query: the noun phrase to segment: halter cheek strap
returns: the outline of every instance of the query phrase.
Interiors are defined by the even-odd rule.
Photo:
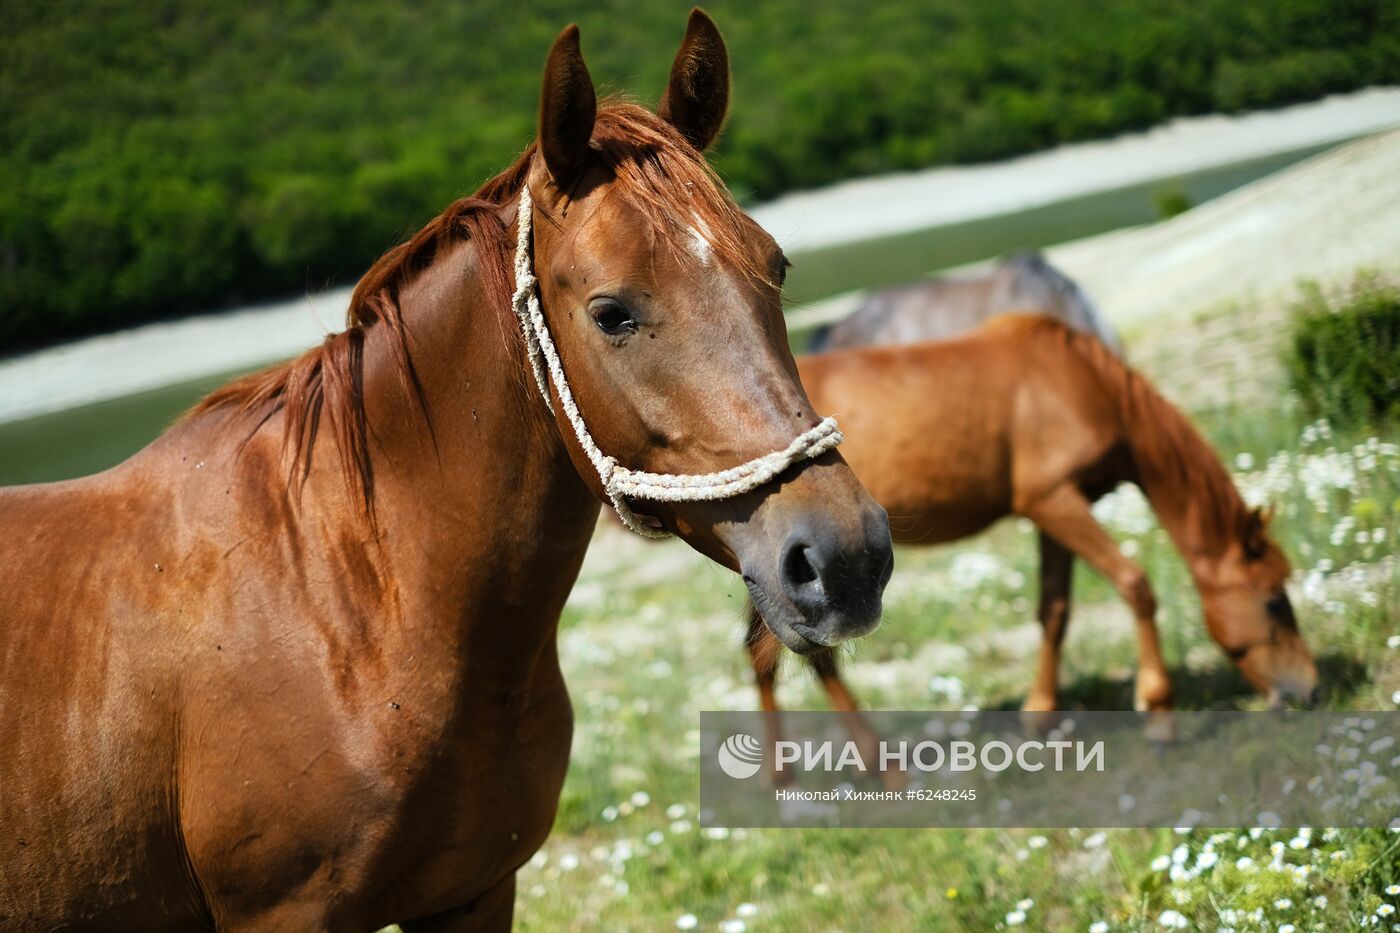
[[[520,189],[517,248],[514,267],[516,286],[512,304],[522,329],[533,376],[547,407],[553,412],[549,388],[551,381],[579,444],[598,473],[600,482],[617,514],[626,527],[642,536],[656,538],[668,537],[669,532],[643,526],[630,507],[626,497],[661,502],[701,501],[734,497],[753,490],[771,481],[795,462],[815,457],[837,446],[843,438],[833,418],[824,418],[818,425],[795,438],[789,446],[723,471],[704,474],[665,474],[630,470],[600,450],[587,428],[573,396],[541,309],[532,259],[532,200],[527,186]]]

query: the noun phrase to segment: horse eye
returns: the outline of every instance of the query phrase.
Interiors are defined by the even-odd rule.
[[[1296,628],[1297,620],[1286,592],[1281,591],[1272,595],[1266,602],[1266,611],[1271,620],[1290,628]]]
[[[600,298],[591,303],[589,311],[599,329],[610,336],[624,336],[637,332],[638,323],[621,303],[611,298]]]
[[[788,274],[788,270],[792,264],[786,257],[783,257],[779,265],[778,274],[778,282],[780,287],[784,285]]]

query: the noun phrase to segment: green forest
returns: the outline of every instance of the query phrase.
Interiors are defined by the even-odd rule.
[[[9,351],[147,319],[348,283],[381,252],[507,162],[532,136],[540,66],[557,29],[576,19],[596,83],[653,103],[659,95],[690,4],[647,2],[295,0],[149,0],[22,0],[7,5],[0,52],[0,346]],[[890,0],[866,5],[834,0],[717,1],[708,5],[730,45],[735,83],[733,110],[714,162],[742,199],[756,199],[852,176],[944,163],[990,159],[1145,126],[1174,115],[1273,106],[1372,84],[1400,82],[1400,0],[986,0]]]

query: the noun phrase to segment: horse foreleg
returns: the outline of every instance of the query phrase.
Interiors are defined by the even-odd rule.
[[[844,724],[868,767],[880,764],[880,737],[860,712],[858,703],[839,675],[835,651],[828,649],[809,656],[808,661],[820,680],[832,707],[841,717]],[[902,772],[889,770],[881,772],[883,781],[889,789],[901,789],[907,782]]]
[[[765,758],[769,768],[771,782],[776,786],[784,786],[792,783],[794,779],[790,773],[780,772],[775,768],[777,743],[782,740],[780,711],[776,703],[775,685],[782,644],[762,620],[753,604],[749,602],[746,607],[748,626],[745,642],[758,690],[766,728],[769,751]]]
[[[1032,725],[1041,730],[1048,728],[1053,717],[1045,716],[1058,708],[1058,674],[1061,656],[1061,648],[1069,616],[1074,553],[1042,531],[1039,538],[1040,554],[1039,600],[1038,615],[1043,632],[1035,680],[1022,709],[1033,716]]]
[[[1086,561],[1109,580],[1134,613],[1140,652],[1138,674],[1135,691],[1135,707],[1141,711],[1166,711],[1172,708],[1172,687],[1163,660],[1155,621],[1156,601],[1150,582],[1141,567],[1124,556],[1118,546],[1093,517],[1089,502],[1077,488],[1065,484],[1019,511],[1066,548]]]

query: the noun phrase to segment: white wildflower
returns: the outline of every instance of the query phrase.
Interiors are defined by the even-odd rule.
[[[1161,927],[1171,929],[1187,929],[1189,926],[1189,919],[1176,910],[1169,909],[1162,912],[1159,916],[1158,923]]]

